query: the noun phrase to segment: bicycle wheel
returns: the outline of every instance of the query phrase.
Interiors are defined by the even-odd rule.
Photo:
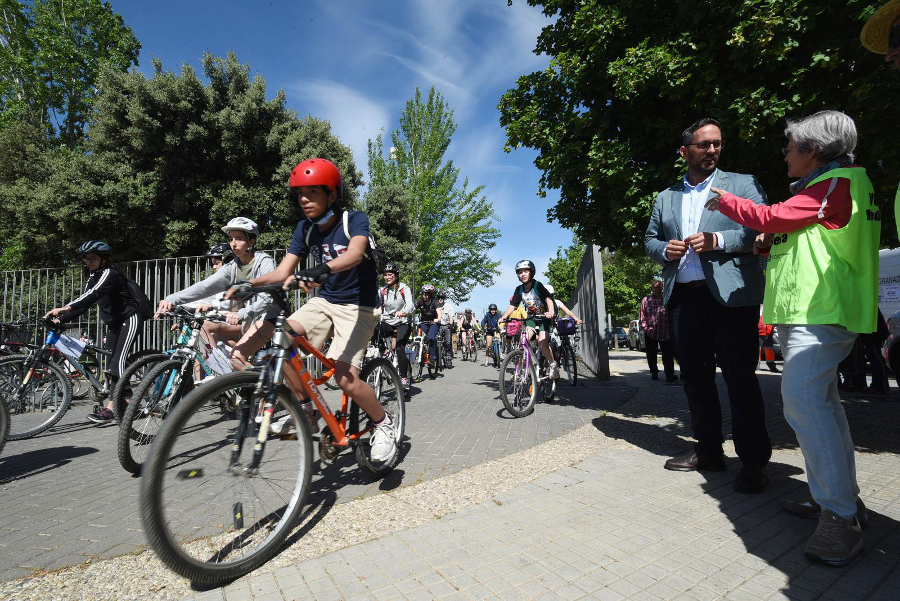
[[[383,384],[380,393],[377,397],[385,411],[390,414],[394,422],[396,435],[395,440],[398,450],[391,461],[383,463],[373,462],[370,458],[370,436],[365,436],[358,441],[355,447],[355,456],[359,467],[378,477],[385,475],[395,467],[399,461],[399,449],[402,442],[405,426],[405,398],[399,375],[390,363],[380,358],[372,361],[363,368],[360,377],[368,382],[378,374]],[[368,415],[360,409],[356,403],[352,403],[349,408],[348,429],[348,435],[363,431],[371,426]]]
[[[472,361],[477,364],[478,350],[478,346],[473,340],[472,347],[472,353],[471,351]]]
[[[30,357],[22,355],[0,358],[0,401],[6,404],[9,414],[9,425],[8,440],[17,440],[29,438],[47,430],[59,421],[66,412],[71,402],[71,389],[69,379],[59,367],[43,360],[37,360],[26,384],[22,388],[22,383],[29,371],[25,364]]]
[[[9,413],[5,402],[0,399],[0,452],[1,454],[6,441],[9,430]]]
[[[561,373],[565,378],[570,386],[575,386],[577,383],[577,364],[575,357],[574,351],[567,343],[560,348],[560,369]]]
[[[413,343],[412,349],[415,362],[412,368],[413,377],[414,381],[418,382],[422,380],[423,366],[423,362],[421,345],[421,341],[417,341]]]
[[[255,570],[277,552],[296,524],[308,491],[312,468],[311,437],[304,409],[285,387],[274,389],[279,409],[287,410],[296,428],[296,438],[269,438],[261,450],[258,467],[251,469],[260,426],[255,423],[257,371],[243,371],[220,376],[198,387],[184,398],[166,419],[155,440],[144,468],[140,491],[141,517],[150,545],[162,561],[176,573],[195,582],[213,584],[229,581]],[[227,393],[234,393],[242,400],[237,419],[227,418],[218,409],[216,399]]]
[[[121,422],[128,406],[128,391],[133,392],[139,386],[143,379],[157,364],[170,358],[170,355],[163,353],[155,353],[140,357],[129,365],[113,389],[111,396],[114,414],[117,422]]]
[[[499,383],[501,398],[506,409],[515,417],[524,417],[533,412],[537,394],[537,378],[536,369],[533,363],[526,368],[526,358],[522,349],[507,354],[501,366]]]
[[[175,406],[193,387],[193,361],[181,357],[156,363],[134,392],[121,421],[118,436],[118,458],[121,465],[125,470],[133,474],[139,474],[149,452],[150,447],[165,418]]]
[[[499,340],[495,340],[493,343],[493,363],[495,368],[498,368],[500,359],[501,345]]]
[[[548,363],[541,353],[538,373],[540,376],[540,388],[543,402],[551,403],[554,402],[557,384],[557,380],[542,376],[546,373],[549,375],[549,370]]]

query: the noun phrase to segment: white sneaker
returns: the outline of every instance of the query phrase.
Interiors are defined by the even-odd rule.
[[[290,415],[286,415],[276,421],[270,423],[270,433],[277,436],[284,434],[288,434],[293,425]]]
[[[396,433],[393,420],[390,414],[386,414],[386,418],[373,431],[370,438],[371,447],[370,452],[370,457],[373,462],[384,463],[391,461],[394,457],[397,451],[396,438]]]
[[[558,379],[559,377],[559,371],[558,364],[557,362],[553,362],[550,366],[550,378],[553,379]]]

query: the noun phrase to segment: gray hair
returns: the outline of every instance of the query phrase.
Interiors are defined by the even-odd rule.
[[[857,142],[857,132],[855,124],[851,118],[842,112],[833,110],[824,110],[807,117],[797,120],[789,120],[784,133],[791,138],[799,151],[806,153],[816,151],[821,159],[827,162],[846,156],[850,161],[854,161],[854,152]]]

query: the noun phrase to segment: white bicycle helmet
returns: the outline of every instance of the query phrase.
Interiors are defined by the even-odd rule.
[[[250,219],[243,217],[234,217],[226,225],[221,228],[222,231],[227,234],[231,231],[243,231],[250,235],[257,237],[259,236],[259,229],[257,223]]]

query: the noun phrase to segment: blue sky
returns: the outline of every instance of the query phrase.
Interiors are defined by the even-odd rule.
[[[434,85],[453,108],[458,127],[447,153],[472,185],[484,185],[484,195],[493,203],[502,235],[491,255],[500,260],[502,273],[493,288],[475,288],[467,305],[480,312],[492,301],[503,307],[516,284],[513,263],[522,258],[532,258],[541,274],[559,246],[571,243],[571,232],[546,221],[546,210],[559,198],[552,190],[546,199],[537,196],[539,172],[533,165],[534,151],[522,148],[506,155],[502,150],[505,137],[496,107],[503,92],[514,86],[517,76],[547,67],[548,57],[533,54],[536,38],[548,19],[522,0],[507,8],[506,0],[431,0],[409,1],[343,0],[309,1],[159,0],[155,2],[112,0],[113,9],[121,14],[142,44],[139,70],[150,75],[150,58],[159,57],[168,70],[177,71],[184,62],[200,71],[200,58],[206,50],[220,56],[230,51],[266,80],[270,98],[280,88],[286,92],[288,105],[302,115],[309,114],[330,121],[336,135],[352,149],[358,168],[366,172],[366,142],[384,129],[387,135],[397,127],[400,113],[417,86],[424,92]]]

